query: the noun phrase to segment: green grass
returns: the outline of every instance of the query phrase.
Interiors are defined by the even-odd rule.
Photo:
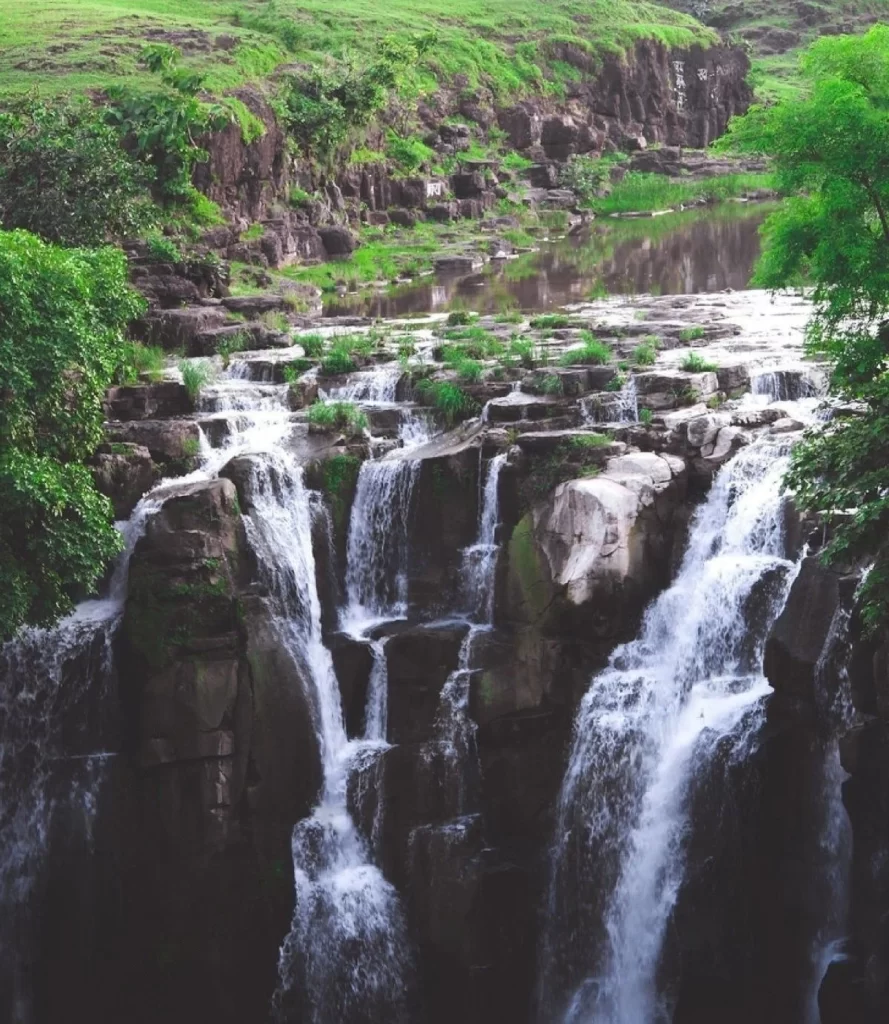
[[[611,443],[611,438],[606,435],[594,432],[586,434],[580,434],[572,436],[567,442],[570,447],[582,450],[586,449],[603,447]]]
[[[211,366],[206,361],[182,360],[179,365],[183,383],[192,401],[196,400],[202,389],[210,380],[212,376]]]
[[[415,386],[415,391],[420,399],[436,408],[450,425],[474,414],[477,410],[477,406],[471,397],[456,384],[452,382],[425,378],[418,381]]]
[[[581,335],[583,342],[582,347],[570,349],[562,353],[559,362],[564,366],[579,365],[605,365],[612,359],[612,352],[609,346],[595,338],[585,330]]]
[[[361,0],[341,0],[333,9],[328,0],[275,0],[274,7],[260,0],[5,0],[0,17],[0,91],[24,92],[38,86],[44,93],[101,88],[119,80],[136,86],[149,80],[138,60],[139,50],[151,31],[196,31],[199,45],[185,45],[185,67],[206,73],[209,89],[218,91],[267,77],[281,64],[297,61],[316,64],[349,51],[366,55],[384,35],[436,32],[438,40],[427,54],[414,84],[418,92],[429,91],[439,82],[463,74],[470,91],[486,84],[500,96],[563,89],[567,72],[558,59],[559,43],[569,43],[595,58],[624,51],[638,39],[656,39],[673,46],[715,42],[716,35],[686,15],[640,0],[568,0],[544,5],[537,0],[494,0],[482,6],[473,0],[452,0],[445,8],[436,0],[392,0],[384,5]],[[213,40],[223,33],[238,41],[231,51],[215,47]]]
[[[560,314],[544,314],[530,319],[530,327],[537,329],[556,329],[569,327],[571,322],[568,316]]]
[[[165,354],[163,349],[157,346],[147,346],[137,342],[128,342],[125,347],[124,361],[120,373],[120,379],[122,384],[136,384],[143,377],[151,383],[155,383],[162,379],[165,366]]]
[[[686,181],[652,173],[628,172],[620,182],[616,183],[608,196],[591,200],[589,205],[599,216],[617,213],[646,212],[669,209],[701,202],[714,203],[772,187],[771,175],[748,173],[719,176],[703,180]]]
[[[308,421],[310,426],[320,431],[333,431],[337,430],[347,432],[352,436],[362,433],[368,426],[367,416],[354,404],[349,402],[317,402],[308,409]]]
[[[646,407],[644,407],[639,410],[639,421],[644,425],[650,425],[653,420],[653,413],[651,409]]]
[[[303,348],[305,356],[312,358],[320,357],[323,353],[325,346],[325,341],[322,335],[318,334],[306,334],[294,338],[294,342]]]
[[[690,351],[682,360],[680,367],[683,371],[694,373],[712,372],[718,369],[717,365],[706,360],[698,354]]]
[[[699,325],[695,325],[681,330],[679,334],[680,341],[687,342],[702,339],[705,335],[705,329]]]
[[[656,360],[656,349],[652,346],[647,344],[643,344],[636,347],[633,352],[633,362],[639,366],[650,366],[654,364]]]

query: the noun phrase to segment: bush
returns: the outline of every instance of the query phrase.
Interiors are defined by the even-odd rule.
[[[594,432],[586,434],[578,434],[571,437],[568,441],[569,446],[576,449],[585,449],[602,447],[611,444],[611,438],[606,435]]]
[[[695,352],[689,352],[683,359],[679,367],[684,371],[692,373],[699,373],[715,371],[718,367],[714,364],[709,362]]]
[[[409,174],[414,173],[423,165],[429,163],[436,155],[434,151],[420,140],[415,138],[404,138],[391,131],[387,135],[387,156],[397,164],[399,168]]]
[[[0,113],[0,224],[6,228],[25,228],[50,241],[68,245],[100,246],[109,239],[138,235],[156,219],[157,212],[149,197],[154,173],[122,149],[119,134],[104,121],[102,113],[86,101],[45,101],[29,98]]]
[[[651,424],[653,420],[653,413],[651,409],[647,408],[643,408],[639,410],[639,421],[646,426]]]
[[[179,263],[182,259],[181,252],[174,241],[159,232],[152,232],[146,238],[149,257],[156,262]]]
[[[474,414],[478,408],[475,402],[457,385],[447,381],[434,381],[427,378],[417,382],[414,388],[422,400],[432,405],[443,414],[447,422],[451,424]]]
[[[48,626],[72,609],[75,600],[93,591],[120,546],[110,502],[96,490],[86,462],[103,438],[103,401],[106,390],[128,361],[123,329],[144,310],[144,301],[128,287],[126,259],[119,250],[65,250],[46,244],[27,232],[0,233],[0,364],[3,368],[0,426],[0,640],[10,639],[22,624]]]
[[[540,384],[540,391],[546,395],[561,395],[564,390],[562,381],[560,377],[554,374],[550,374],[543,378]]]
[[[183,360],[178,364],[183,383],[192,401],[196,401],[202,389],[209,381],[211,377],[211,370],[209,364],[204,361]]]
[[[588,332],[584,331],[581,335],[584,344],[579,348],[571,349],[562,353],[560,360],[561,365],[605,365],[612,359],[612,351],[608,345],[596,339]]]
[[[650,366],[654,364],[656,360],[656,352],[654,348],[646,344],[635,347],[633,354],[633,360],[636,365],[645,366]]]
[[[464,310],[456,310],[449,313],[446,322],[448,327],[468,326],[475,322],[477,318],[475,314]]]
[[[308,414],[308,421],[311,427],[319,431],[332,431],[339,430],[347,433],[351,436],[359,434],[367,428],[368,422],[366,415],[354,404],[349,402],[317,402],[310,407]]]
[[[560,176],[560,182],[564,187],[573,190],[582,204],[588,204],[595,199],[600,191],[609,184],[612,162],[587,156],[573,156],[562,169]]]

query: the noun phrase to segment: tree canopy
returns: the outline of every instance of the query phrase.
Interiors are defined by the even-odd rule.
[[[814,43],[801,64],[809,87],[803,97],[768,107],[755,107],[732,124],[724,145],[769,154],[774,160],[777,188],[791,196],[765,223],[763,252],[754,281],[768,289],[810,283],[815,309],[806,340],[810,354],[829,361],[832,391],[852,404],[825,427],[810,431],[795,451],[788,480],[804,507],[821,513],[832,527],[826,558],[876,558],[863,588],[865,614],[871,622],[881,619],[889,608],[889,549],[881,551],[889,534],[889,293],[889,27],[877,26],[862,36],[826,37]]]
[[[121,543],[112,523],[111,503],[97,492],[84,460],[93,454],[102,437],[103,397],[125,357],[124,327],[142,309],[143,301],[128,287],[125,255],[116,249],[64,249],[45,243],[25,231],[0,232],[0,509],[0,640],[9,638],[22,624],[49,625],[72,608],[75,599],[93,589]]]

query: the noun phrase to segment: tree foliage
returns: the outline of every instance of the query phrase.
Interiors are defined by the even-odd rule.
[[[125,256],[115,249],[63,249],[47,244],[25,231],[0,234],[0,509],[0,640],[10,637],[22,623],[48,625],[69,611],[78,596],[93,589],[119,545],[109,502],[96,491],[85,462],[102,438],[102,398],[126,355],[123,327],[142,309],[142,301],[128,288]]]
[[[793,195],[764,225],[764,250],[754,281],[770,289],[804,283],[812,284],[815,311],[807,333],[808,352],[830,362],[833,393],[852,402],[849,412],[838,414],[828,425],[809,432],[794,453],[788,480],[803,507],[820,512],[832,528],[827,559],[877,558],[863,588],[865,614],[873,623],[889,610],[889,565],[885,544],[889,527],[889,241],[889,28],[879,25],[862,36],[822,38],[809,49],[802,64],[810,86],[805,97],[755,109],[733,122],[725,144],[773,156],[778,189]]]
[[[137,234],[153,220],[154,210],[149,194],[154,172],[122,149],[117,132],[105,122],[104,114],[85,100],[47,102],[30,96],[0,114],[0,224],[9,229],[24,228],[49,240],[69,245],[101,245],[111,238]]]

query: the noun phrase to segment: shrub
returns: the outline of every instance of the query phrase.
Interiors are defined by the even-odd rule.
[[[300,208],[308,204],[313,198],[311,194],[299,187],[295,186],[290,189],[288,200],[290,205],[295,208]]]
[[[560,182],[564,187],[573,190],[582,204],[589,204],[604,187],[608,185],[610,178],[611,162],[587,156],[573,156],[562,169],[560,176]]]
[[[103,402],[106,390],[128,360],[123,330],[144,308],[144,301],[128,287],[126,259],[120,251],[109,248],[93,251],[57,248],[23,231],[0,233],[0,366],[4,367],[0,412],[0,640],[10,639],[22,624],[48,626],[72,609],[75,600],[93,591],[120,546],[120,536],[113,527],[111,502],[97,492],[86,462],[103,438]]]
[[[649,366],[654,364],[656,360],[656,352],[654,348],[648,345],[644,344],[636,347],[633,353],[633,360],[636,365],[645,366]]]
[[[178,246],[172,239],[158,232],[152,232],[145,238],[149,257],[156,262],[177,263],[181,262],[182,255]]]
[[[389,130],[387,137],[387,156],[396,163],[400,169],[409,174],[414,173],[423,165],[429,163],[435,156],[435,152],[420,140],[415,138],[404,138]]]
[[[268,329],[282,333],[288,333],[290,330],[290,323],[286,315],[281,311],[270,310],[264,313],[260,316],[260,320]]]
[[[302,359],[297,359],[287,364],[283,367],[283,376],[285,383],[292,385],[298,382],[299,378],[315,365],[310,360]]]
[[[427,378],[417,382],[414,388],[422,400],[432,405],[442,413],[449,424],[454,424],[457,420],[467,418],[477,411],[477,404],[457,385],[447,381],[434,381]]]
[[[653,413],[651,409],[647,408],[643,408],[639,410],[639,421],[646,426],[651,424],[653,420]]]
[[[86,101],[49,101],[27,98],[0,112],[0,224],[7,228],[25,228],[50,241],[68,245],[103,245],[107,239],[138,235],[156,219],[157,212],[149,196],[154,173],[121,148],[119,134],[104,121],[103,113]]]
[[[540,391],[546,395],[561,395],[564,391],[562,379],[558,376],[554,374],[550,374],[543,378],[540,384]]]
[[[588,332],[584,331],[581,335],[583,343],[581,347],[564,351],[559,362],[563,365],[605,365],[612,359],[612,352],[608,345],[596,339]]]
[[[156,346],[146,346],[138,342],[127,342],[124,347],[124,353],[117,379],[124,384],[134,384],[143,376],[147,377],[150,382],[157,382],[162,378],[164,370],[165,356],[163,349]]]
[[[709,362],[695,352],[689,352],[682,360],[680,367],[683,371],[694,373],[698,373],[714,371],[718,368],[716,365]]]
[[[209,364],[204,361],[182,360],[179,365],[183,383],[192,401],[196,401],[202,389],[209,381],[211,377],[211,370]]]
[[[456,310],[449,313],[446,322],[447,326],[468,326],[475,322],[477,318],[475,314],[464,310]]]
[[[703,327],[699,326],[691,326],[680,331],[679,338],[684,342],[688,342],[700,339],[705,336],[705,331]]]
[[[362,433],[367,427],[368,421],[366,416],[355,404],[348,402],[317,402],[308,409],[308,421],[311,427],[319,431],[330,431],[339,430],[347,433],[351,436]]]
[[[611,443],[611,438],[600,433],[592,432],[587,434],[578,434],[571,437],[568,441],[569,446],[576,449],[585,449],[602,447]]]

